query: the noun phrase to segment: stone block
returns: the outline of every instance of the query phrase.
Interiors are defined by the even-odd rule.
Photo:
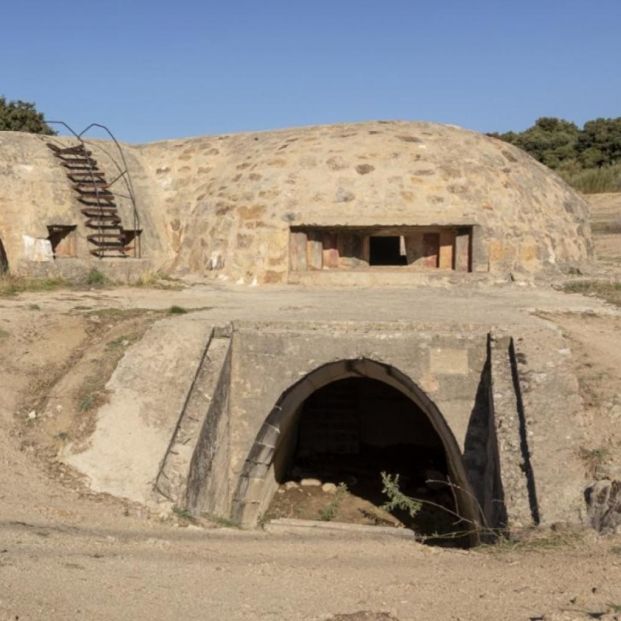
[[[432,348],[430,351],[430,369],[432,373],[443,375],[467,375],[469,372],[468,357],[468,352],[466,349],[444,348]]]

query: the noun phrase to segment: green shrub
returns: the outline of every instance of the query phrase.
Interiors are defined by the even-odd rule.
[[[107,284],[108,278],[101,272],[97,268],[92,268],[86,277],[86,284],[90,286],[98,287]]]
[[[346,483],[340,483],[338,486],[333,498],[326,506],[319,511],[319,516],[322,521],[332,521],[337,515],[341,504],[348,490]]]
[[[400,490],[399,483],[399,474],[391,475],[381,471],[382,482],[383,486],[382,493],[387,496],[388,500],[381,508],[390,512],[396,509],[400,509],[406,511],[412,519],[422,510],[422,503],[406,495]]]

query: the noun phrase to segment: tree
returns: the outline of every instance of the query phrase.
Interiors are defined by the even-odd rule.
[[[12,101],[7,101],[4,97],[0,97],[0,131],[18,131],[48,135],[54,135],[56,132],[51,129],[45,122],[43,114],[38,112],[33,103],[25,102],[20,100]]]
[[[558,172],[563,178],[577,189],[584,192],[620,191],[621,185],[621,117],[613,118],[600,118],[588,121],[580,130],[574,123],[552,117],[542,117],[537,120],[533,126],[522,132],[510,132],[489,134],[523,149],[539,161]]]
[[[521,148],[526,151],[537,160],[552,168],[557,168],[567,161],[573,160],[576,156],[576,146],[580,129],[573,123],[553,117],[542,117],[537,119],[534,125],[523,132],[517,133],[511,131],[503,134],[494,134],[494,136]]]
[[[580,134],[578,141],[578,146],[581,154],[580,159],[585,167],[610,165],[621,161],[621,117],[613,119],[600,118],[586,122]]]

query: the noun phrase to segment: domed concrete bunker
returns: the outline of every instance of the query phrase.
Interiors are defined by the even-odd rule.
[[[0,169],[0,233],[13,271],[73,274],[79,269],[154,270],[194,274],[247,284],[294,283],[328,284],[353,282],[400,283],[436,275],[468,279],[468,274],[557,271],[570,269],[591,260],[592,248],[587,203],[551,171],[520,150],[501,141],[454,126],[423,122],[378,121],[156,142],[148,145],[116,145],[94,139],[76,147],[76,140],[3,132],[0,141],[5,167]],[[114,181],[118,176],[119,157],[131,178],[130,202]],[[79,180],[85,162],[94,168],[88,172],[99,182]],[[100,252],[106,242],[115,245],[118,257]],[[110,234],[92,231],[112,226],[118,239],[110,241]],[[98,183],[106,186],[105,202],[98,198]],[[80,162],[74,162],[79,147]]]

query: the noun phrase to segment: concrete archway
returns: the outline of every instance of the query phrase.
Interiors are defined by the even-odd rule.
[[[326,364],[314,370],[283,392],[262,426],[248,455],[238,481],[232,508],[233,517],[242,524],[248,526],[254,525],[267,508],[278,486],[277,473],[282,470],[282,463],[291,459],[290,438],[297,423],[296,415],[306,400],[313,394],[332,383],[349,378],[368,378],[391,387],[409,399],[424,414],[440,441],[446,461],[448,476],[453,485],[456,509],[470,527],[474,524],[476,530],[480,522],[478,509],[465,470],[460,449],[448,424],[438,408],[419,386],[406,375],[394,367],[374,360],[364,358],[338,361]],[[469,540],[473,544],[478,538],[476,533]]]

